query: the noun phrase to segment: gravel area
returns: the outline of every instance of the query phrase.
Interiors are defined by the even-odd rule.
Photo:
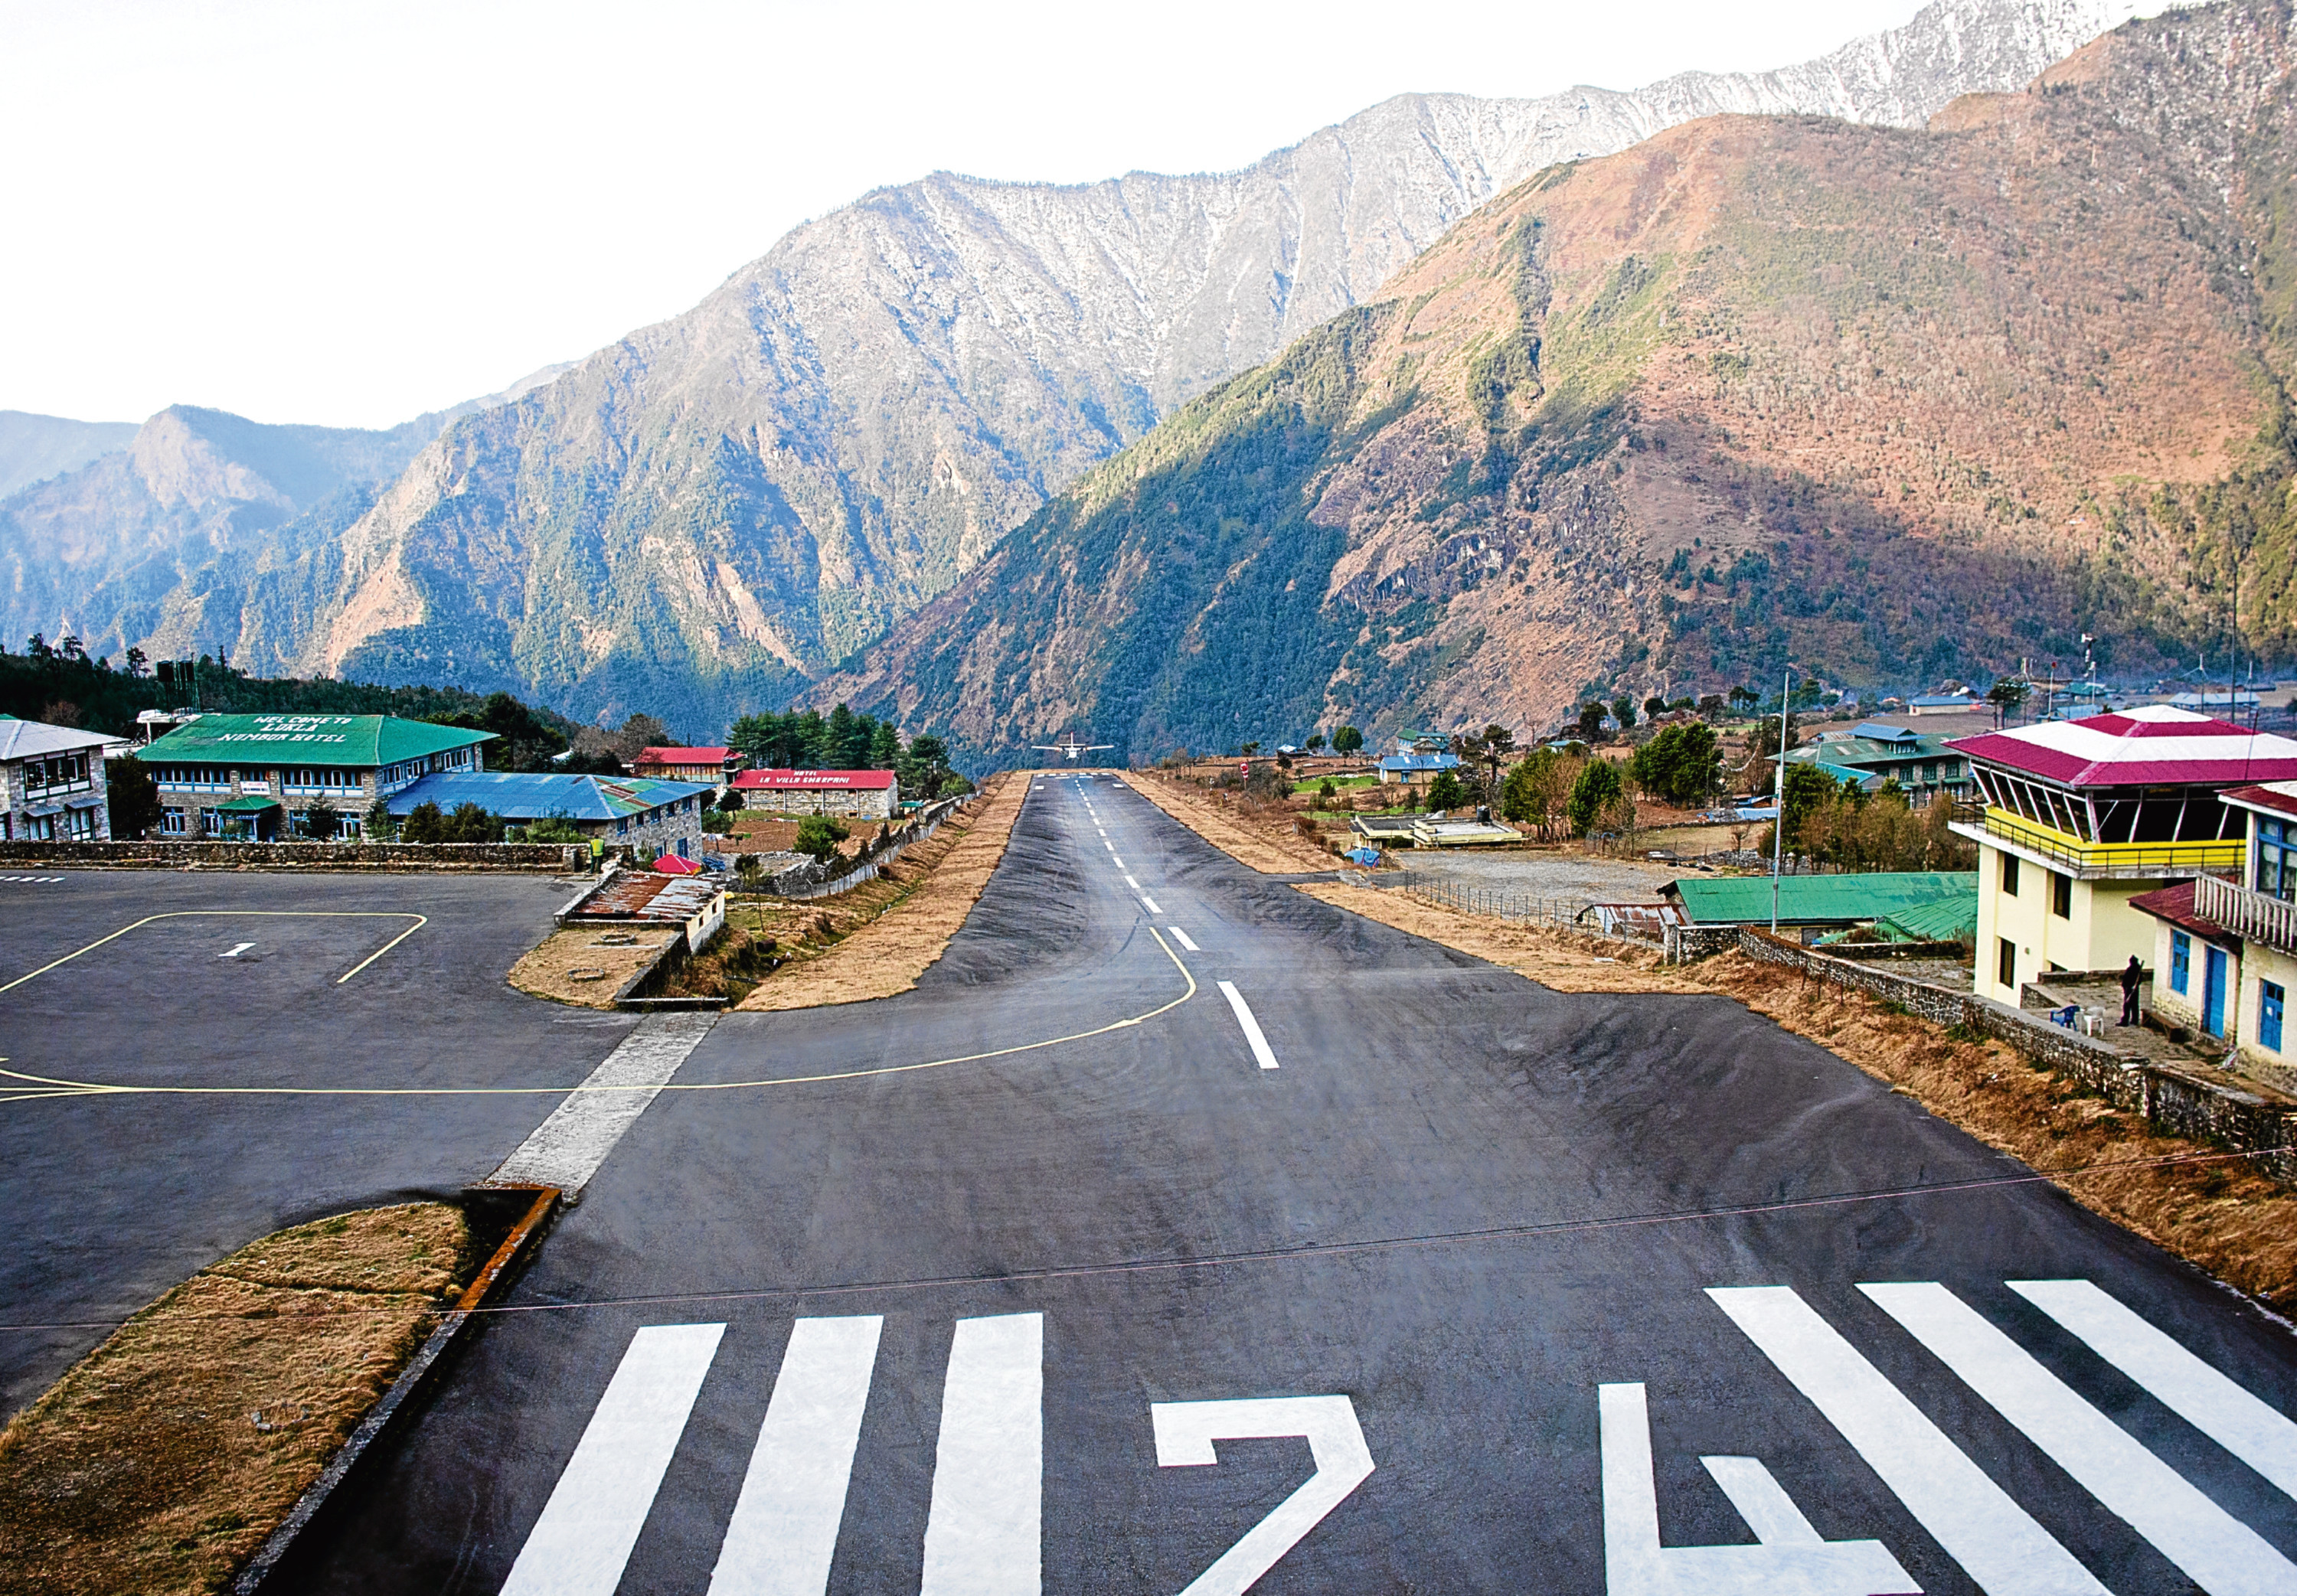
[[[1471,852],[1467,851],[1403,850],[1391,855],[1395,862],[1412,870],[1423,870],[1481,886],[1544,897],[1611,902],[1658,902],[1659,887],[1686,872],[1675,867],[1566,851],[1517,850]]]

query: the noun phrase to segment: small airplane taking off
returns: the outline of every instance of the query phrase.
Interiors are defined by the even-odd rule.
[[[1061,753],[1068,761],[1074,762],[1082,753],[1109,751],[1116,745],[1083,745],[1074,733],[1070,733],[1052,745],[1032,745],[1032,751]]]

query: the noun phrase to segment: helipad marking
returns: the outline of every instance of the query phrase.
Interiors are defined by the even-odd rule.
[[[148,916],[0,986],[0,993],[7,992],[142,927],[171,918],[210,917],[375,917],[408,919],[415,923],[339,978],[335,984],[345,983],[428,923],[426,916],[406,911],[331,911],[193,910],[171,911]]]

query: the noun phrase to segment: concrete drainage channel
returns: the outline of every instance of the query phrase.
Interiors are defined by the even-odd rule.
[[[716,1014],[670,1012],[645,1017],[501,1165],[462,1197],[474,1226],[507,1225],[491,1255],[407,1366],[234,1583],[234,1596],[291,1590],[303,1551],[314,1545],[331,1512],[394,1427],[421,1411],[423,1401],[448,1371],[454,1353],[490,1297],[530,1260],[561,1208],[572,1204],[612,1150],[716,1024]]]

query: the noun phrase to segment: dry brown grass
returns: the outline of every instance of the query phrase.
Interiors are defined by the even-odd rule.
[[[746,1011],[784,1010],[869,1000],[911,990],[923,971],[937,960],[967,917],[1001,859],[1032,777],[1029,772],[993,776],[983,784],[983,798],[943,825],[929,840],[906,850],[888,872],[847,893],[804,903],[745,903],[729,917],[777,938],[790,962],[759,983],[737,1007]]]
[[[136,1316],[0,1432],[0,1592],[85,1596],[131,1592],[154,1596],[219,1591],[269,1534],[420,1345],[454,1283],[467,1271],[470,1238],[462,1211],[448,1205],[416,1204],[352,1213],[271,1235],[194,1276]]]
[[[571,1004],[602,1008],[612,1008],[613,993],[674,938],[684,934],[682,926],[665,929],[635,926],[606,926],[566,929],[555,933],[518,960],[506,977],[512,986],[531,994]],[[632,937],[628,943],[602,939]]]
[[[1875,999],[1733,953],[1684,967],[1667,967],[1651,950],[1460,913],[1377,890],[1313,884],[1295,890],[1491,961],[1560,991],[1721,993],[1824,1047],[1959,1128],[2042,1172],[2084,1205],[2245,1291],[2285,1307],[2297,1306],[2297,1197],[2236,1161],[2146,1164],[2145,1161],[2204,1156],[2225,1149],[2153,1131],[2145,1123],[2021,1057],[2001,1042],[1959,1040],[1939,1025],[1895,1010]]]
[[[1240,802],[1224,802],[1202,789],[1148,772],[1133,772],[1127,779],[1149,801],[1248,868],[1271,875],[1332,870],[1338,861],[1326,847],[1298,835],[1294,828],[1295,813],[1281,805],[1247,806]]]

